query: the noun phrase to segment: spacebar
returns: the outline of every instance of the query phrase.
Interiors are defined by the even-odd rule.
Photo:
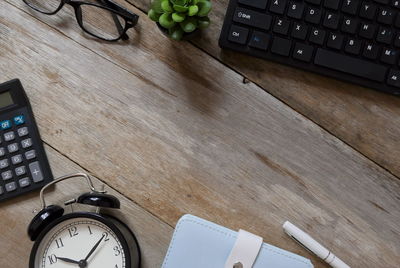
[[[387,68],[383,66],[366,61],[327,50],[319,48],[316,53],[314,61],[315,64],[321,66],[329,68],[335,70],[340,71],[361,77],[376,81],[383,82],[385,79]]]

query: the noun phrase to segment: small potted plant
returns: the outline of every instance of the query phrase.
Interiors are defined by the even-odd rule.
[[[210,23],[210,20],[208,16],[212,6],[210,0],[153,0],[151,4],[151,8],[148,13],[149,18],[156,22],[162,32],[174,40],[180,40],[191,35],[193,33],[199,31],[199,29],[204,29],[208,27]]]

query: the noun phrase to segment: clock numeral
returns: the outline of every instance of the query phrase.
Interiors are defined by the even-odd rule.
[[[74,226],[70,228],[69,227],[68,231],[71,238],[78,235],[77,227],[75,226]]]
[[[104,240],[105,242],[111,240],[107,237],[110,235],[106,232],[105,231],[102,235],[104,236]]]
[[[63,242],[61,238],[59,238],[55,240],[56,246],[57,244],[57,248],[61,248],[65,246],[64,245]]]
[[[89,231],[89,234],[92,235],[93,234],[91,229],[90,226],[87,226]]]
[[[116,246],[112,249],[114,250],[114,254],[115,256],[119,256],[121,253],[121,252],[118,246]]]
[[[50,265],[51,265],[57,262],[57,259],[56,255],[52,254],[53,255],[48,256],[49,261]]]

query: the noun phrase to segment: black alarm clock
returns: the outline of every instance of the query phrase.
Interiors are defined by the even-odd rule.
[[[108,194],[104,190],[99,191],[95,189],[89,176],[83,173],[78,173],[61,177],[46,185],[40,192],[40,197],[42,209],[33,219],[28,228],[28,234],[31,240],[35,241],[30,255],[29,268],[139,268],[141,263],[141,257],[139,245],[135,236],[128,226],[118,219],[110,215],[103,214],[99,208],[96,212],[75,212],[64,214],[64,210],[61,206],[55,205],[46,206],[44,195],[45,189],[63,180],[79,177],[86,179],[91,191],[81,195],[77,198],[69,201],[68,204],[78,203],[103,208],[120,209],[120,202],[116,197]]]

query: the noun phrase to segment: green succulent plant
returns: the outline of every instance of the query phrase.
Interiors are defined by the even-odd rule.
[[[183,37],[184,33],[190,33],[198,29],[203,29],[209,27],[210,21],[208,15],[212,7],[210,0],[153,0],[151,4],[151,8],[148,12],[149,18],[158,23],[167,30],[169,37],[175,40],[179,40]]]

